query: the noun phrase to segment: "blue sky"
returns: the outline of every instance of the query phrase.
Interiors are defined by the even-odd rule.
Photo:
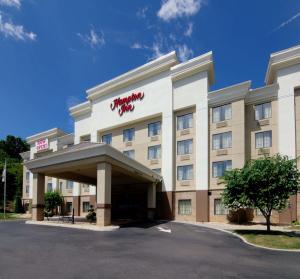
[[[216,89],[251,79],[253,88],[264,85],[264,78],[270,53],[300,44],[300,0],[162,0],[153,1],[132,0],[128,1],[120,0],[43,0],[0,0],[0,95],[1,99],[0,120],[0,139],[9,134],[25,137],[41,131],[56,127],[72,132],[73,125],[67,108],[85,100],[85,90],[145,63],[154,58],[175,49],[182,61],[212,50],[214,54],[215,68],[215,83],[211,89]]]

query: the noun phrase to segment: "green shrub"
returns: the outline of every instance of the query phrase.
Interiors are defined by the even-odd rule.
[[[300,221],[298,220],[295,221],[294,220],[292,224],[296,226],[299,226],[300,225]]]
[[[88,215],[87,213],[86,218],[89,222],[93,222],[96,221],[96,213],[93,207],[93,205],[90,205],[90,209],[88,211]]]
[[[17,197],[15,197],[13,204],[13,209],[15,213],[24,213],[24,210],[21,199],[18,195]]]

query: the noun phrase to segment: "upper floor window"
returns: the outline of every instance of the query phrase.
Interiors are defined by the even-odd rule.
[[[30,178],[30,172],[28,171],[26,171],[26,181],[28,182]]]
[[[53,187],[52,182],[48,182],[50,183],[47,183],[47,192],[52,192],[53,191]]]
[[[193,165],[186,165],[184,166],[178,166],[177,169],[177,180],[181,181],[184,180],[192,180],[193,178]]]
[[[90,142],[91,140],[91,136],[89,135],[85,135],[80,137],[80,142]]]
[[[103,135],[102,138],[102,142],[106,144],[111,144],[112,142],[112,134],[105,134],[107,135]]]
[[[29,192],[30,186],[28,185],[26,185],[25,191],[27,195]]]
[[[159,121],[157,122],[156,122],[148,124],[148,135],[149,137],[159,135],[161,134],[161,122]]]
[[[227,104],[222,106],[216,107],[212,109],[212,113],[213,123],[215,123],[231,119],[232,110],[231,108],[231,104]]]
[[[73,185],[74,185],[73,181],[67,181],[66,184],[66,189],[73,189]]]
[[[136,158],[135,157],[135,150],[125,150],[127,151],[123,151],[123,154],[127,156],[132,159]]]
[[[123,130],[123,142],[133,141],[135,136],[135,129],[133,128],[129,128],[131,129],[127,129]]]
[[[262,132],[259,132],[255,134],[255,144],[256,148],[268,148],[272,146],[272,131],[266,131]]]
[[[193,124],[193,115],[191,112],[190,114],[180,115],[182,116],[177,116],[177,130],[182,130],[190,128],[192,128]]]
[[[177,144],[177,155],[181,155],[190,154],[192,153],[193,140],[191,139],[187,139],[189,140],[178,141]]]
[[[224,132],[226,133],[214,134],[212,140],[212,144],[213,150],[224,149],[233,147],[232,146],[232,132]]]
[[[266,103],[258,105],[255,106],[255,120],[258,120],[267,119],[271,117],[271,103],[269,102],[270,103]]]
[[[212,175],[214,178],[218,177],[222,177],[224,175],[225,171],[233,169],[232,168],[232,162],[231,160],[227,160],[225,161],[213,162],[212,171]]]
[[[154,145],[156,146],[152,146],[148,147],[148,158],[149,160],[156,159],[160,159],[161,157],[161,145]]]

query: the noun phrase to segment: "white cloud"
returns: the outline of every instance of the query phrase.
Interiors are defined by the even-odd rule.
[[[152,56],[151,59],[156,59],[162,56],[163,55],[164,55],[163,51],[162,50],[162,45],[158,42],[154,42],[151,48],[150,48],[152,52]]]
[[[179,45],[177,46],[178,50],[178,56],[180,61],[182,61],[182,62],[187,60],[193,56],[193,50],[189,48],[186,44],[182,44],[184,45]]]
[[[135,42],[132,46],[131,44],[131,49],[142,49],[143,47],[141,44],[136,42],[136,44]]]
[[[187,30],[184,32],[184,35],[188,37],[190,37],[192,35],[193,29],[193,23],[189,23],[188,26]]]
[[[145,18],[146,16],[147,10],[148,12],[148,7],[146,6],[144,7],[143,7],[139,9],[138,10],[136,14],[138,18]]]
[[[163,0],[161,7],[157,14],[159,18],[160,18],[165,21],[169,21],[173,19],[186,16],[190,16],[194,15],[199,11],[202,6],[204,1],[202,0]]]
[[[272,31],[276,31],[284,27],[292,22],[299,17],[300,17],[300,12],[296,14],[287,20],[283,22],[277,27]]]
[[[21,0],[0,0],[0,5],[5,6],[18,8],[18,10],[21,6]]]
[[[102,31],[99,33],[97,33],[93,27],[92,27],[89,33],[90,34],[84,34],[78,33],[77,35],[85,42],[89,44],[91,48],[99,47],[103,46],[105,43],[104,35]]]
[[[11,21],[4,21],[2,16],[0,13],[0,33],[1,33],[7,38],[12,38],[16,40],[23,40],[21,41],[29,40],[33,41],[36,40],[37,35],[35,33],[31,32],[27,32],[25,31],[23,26],[21,25],[16,25]]]

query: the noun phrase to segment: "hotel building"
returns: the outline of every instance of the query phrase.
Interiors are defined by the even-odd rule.
[[[32,209],[32,219],[43,220],[44,192],[56,189],[63,193],[65,204],[65,212],[71,212],[73,207],[76,215],[85,215],[90,205],[96,208],[98,225],[108,225],[113,219],[120,219],[150,217],[190,221],[226,221],[228,211],[221,204],[221,194],[224,187],[220,179],[225,170],[242,167],[247,160],[257,158],[266,154],[272,155],[278,153],[294,158],[300,155],[300,46],[271,54],[266,74],[264,87],[252,89],[250,80],[214,91],[209,90],[214,81],[213,53],[209,52],[180,64],[174,51],[113,79],[96,86],[86,91],[86,101],[70,108],[70,114],[74,120],[74,133],[68,134],[56,128],[28,137],[27,141],[31,146],[30,151],[22,154],[24,161],[23,203]],[[272,221],[278,223],[287,223],[300,218],[300,195],[290,197],[289,207],[281,212],[273,212]],[[259,212],[253,212],[255,221],[264,220]]]

